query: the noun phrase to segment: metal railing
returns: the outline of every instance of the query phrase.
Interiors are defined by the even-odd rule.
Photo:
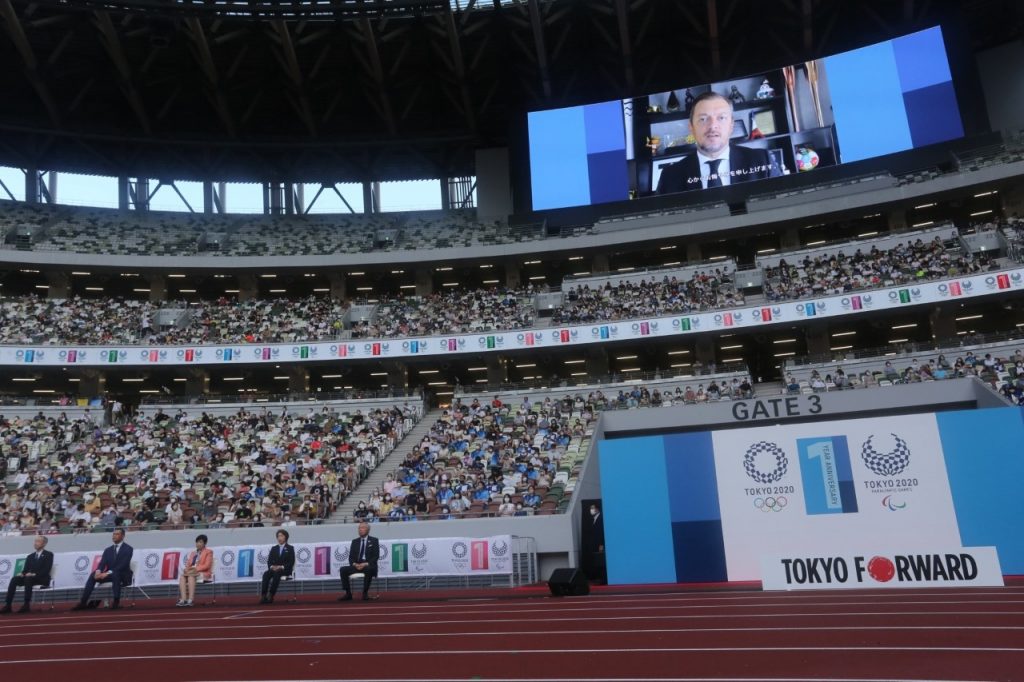
[[[851,349],[833,353],[815,354],[787,360],[786,367],[819,364],[838,364],[851,361],[878,358],[911,357],[920,352],[968,349],[1004,341],[1024,341],[1024,332],[1018,331],[967,335],[963,337],[937,339],[861,349]]]
[[[607,375],[588,375],[584,377],[558,378],[558,383],[549,378],[515,382],[504,382],[496,384],[455,385],[455,397],[485,393],[516,392],[527,390],[552,390],[619,385],[633,385],[647,381],[682,379],[689,377],[698,378],[704,376],[723,375],[748,371],[747,365],[743,361],[719,363],[713,366],[696,368],[646,372],[632,372]]]

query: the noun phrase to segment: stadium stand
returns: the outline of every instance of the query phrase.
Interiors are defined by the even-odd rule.
[[[1019,339],[1011,339],[977,343],[935,344],[933,349],[910,349],[900,352],[857,353],[862,357],[840,359],[830,362],[810,362],[806,359],[788,361],[785,367],[784,393],[804,393],[863,388],[884,387],[896,384],[924,382],[966,377],[977,377],[1017,405],[1024,401],[1024,350]]]
[[[841,293],[997,270],[1008,265],[999,255],[1005,251],[1018,260],[1022,252],[1020,220],[1011,217],[1000,222],[980,223],[960,233],[951,225],[774,254],[757,258],[756,270],[738,270],[735,260],[610,275],[564,278],[559,294],[528,285],[516,288],[451,289],[426,296],[383,297],[368,304],[369,313],[358,320],[349,315],[349,304],[321,296],[269,299],[150,303],[127,299],[80,298],[43,300],[32,297],[0,298],[0,341],[8,343],[148,343],[152,344],[284,342],[341,338],[396,338],[450,333],[521,329],[544,326],[537,312],[543,298],[551,312],[551,324],[565,324],[624,320],[656,315],[731,308],[757,299],[757,286],[739,288],[737,277],[762,282],[763,300],[776,301]],[[983,232],[999,234],[995,250],[970,245]]]
[[[98,423],[87,411],[71,418],[64,412],[0,419],[0,441],[11,486],[0,488],[1,533],[60,533],[101,531],[122,524],[135,529],[175,529],[183,527],[229,527],[255,523],[294,525],[327,519],[336,507],[392,451],[423,414],[422,405],[401,405],[364,412],[345,403],[321,404],[298,414],[283,404],[225,414],[156,408],[115,423]]]

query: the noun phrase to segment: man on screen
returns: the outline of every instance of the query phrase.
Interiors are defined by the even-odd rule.
[[[657,193],[662,194],[719,187],[782,175],[781,169],[774,163],[766,150],[730,145],[734,124],[732,101],[715,92],[706,92],[697,97],[691,109],[690,126],[697,148],[696,152],[675,163],[663,166],[657,187]]]

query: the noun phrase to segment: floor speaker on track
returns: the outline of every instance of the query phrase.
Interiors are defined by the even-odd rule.
[[[565,568],[561,568],[553,571],[548,582],[549,588],[552,596],[584,596],[589,594],[590,590],[589,582],[583,572],[577,569]]]

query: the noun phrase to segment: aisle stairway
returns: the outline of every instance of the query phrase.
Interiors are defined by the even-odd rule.
[[[427,412],[423,418],[418,422],[370,475],[359,485],[355,489],[333,514],[332,519],[337,522],[346,522],[350,520],[359,501],[366,501],[374,489],[382,487],[388,473],[394,472],[399,466],[410,451],[430,430],[442,413],[442,409],[434,409]]]

